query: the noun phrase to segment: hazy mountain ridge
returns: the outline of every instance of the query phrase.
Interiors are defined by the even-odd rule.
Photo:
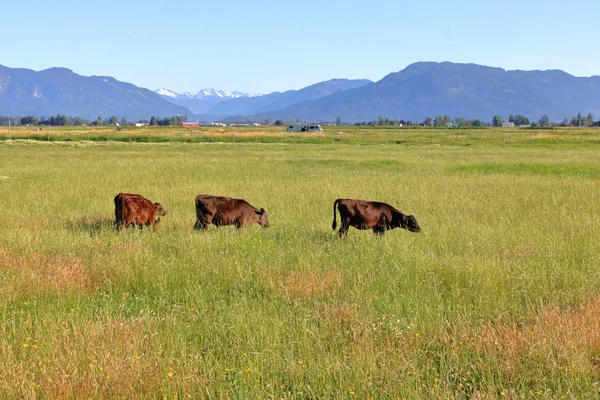
[[[204,89],[195,94],[180,94],[164,89],[156,92],[105,76],[81,76],[66,68],[52,68],[37,72],[29,69],[0,67],[0,115],[23,116],[27,115],[46,116],[61,114],[92,119],[111,116],[124,117],[130,120],[149,119],[151,115],[164,116],[180,115],[205,121],[228,120],[272,120],[335,121],[338,116],[345,122],[377,119],[380,115],[385,118],[421,120],[428,116],[448,115],[452,117],[478,118],[489,122],[496,113],[506,118],[511,114],[521,114],[535,120],[546,114],[554,121],[570,118],[578,113],[600,115],[600,76],[576,77],[559,70],[535,71],[507,70],[473,64],[419,62],[386,76],[379,81],[338,79],[321,82],[299,89],[260,95],[231,91]]]
[[[265,112],[279,109],[291,106],[295,104],[309,100],[314,100],[325,97],[337,92],[341,92],[366,85],[373,82],[365,79],[333,79],[314,84],[298,90],[290,90],[283,92],[274,92],[259,97],[230,99],[219,103],[209,109],[207,114],[228,116],[231,115],[246,115]]]
[[[119,81],[111,77],[99,76],[81,76],[66,68],[51,68],[37,72],[32,70],[19,68],[10,68],[0,65],[0,115],[20,115],[49,116],[59,114],[94,119],[100,116],[104,118],[112,116],[125,117],[132,120],[148,118],[152,115],[170,116],[175,115],[192,115],[188,109],[171,103],[150,90],[138,87],[132,84]]]
[[[376,119],[380,116],[401,119],[421,120],[429,116],[448,115],[452,117],[478,118],[488,121],[497,113],[506,118],[511,114],[520,114],[536,119],[548,114],[552,120],[561,120],[581,112],[586,113],[600,114],[600,77],[579,78],[559,70],[539,71],[507,71],[503,69],[470,64],[421,62],[410,65],[401,71],[389,74],[379,81],[365,86],[266,113],[259,113],[251,116],[259,120],[265,118],[291,120],[334,121],[337,116],[348,122]]]

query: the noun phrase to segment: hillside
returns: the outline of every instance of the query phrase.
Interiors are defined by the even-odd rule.
[[[273,111],[254,115],[256,119],[266,118],[292,120],[296,119],[318,121],[326,120],[333,121],[339,116],[345,121],[373,120],[380,116],[391,118],[421,120],[428,116],[447,115],[454,117],[479,118],[488,121],[497,113],[507,118],[510,114],[520,114],[536,119],[546,114],[553,120],[561,120],[578,112],[600,114],[600,77],[581,78],[570,75],[562,71],[511,71],[472,64],[445,63],[416,63],[398,72],[389,74],[379,81],[365,86]]]
[[[112,116],[123,117],[131,120],[146,119],[153,115],[163,116],[186,115],[192,114],[187,108],[170,103],[157,94],[148,89],[140,88],[132,84],[119,81],[111,77],[97,76],[81,76],[66,68],[52,68],[37,72],[29,69],[11,68],[0,65],[0,115],[23,116],[27,115],[48,116],[59,114],[94,119],[100,116],[104,118]]]
[[[216,115],[228,116],[235,115],[246,115],[276,110],[291,106],[301,102],[319,99],[337,93],[364,86],[373,82],[363,79],[352,80],[346,79],[333,79],[328,81],[320,82],[298,90],[290,90],[283,92],[275,92],[257,97],[243,97],[227,100],[219,103],[209,109],[207,114]]]

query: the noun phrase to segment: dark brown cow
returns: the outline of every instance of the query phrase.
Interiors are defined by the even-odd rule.
[[[406,215],[395,208],[386,203],[351,199],[338,199],[334,202],[333,209],[333,218],[332,229],[336,230],[336,205],[340,214],[341,226],[337,234],[341,238],[345,237],[350,226],[360,230],[372,229],[375,234],[384,235],[386,230],[400,227],[408,230],[412,232],[420,232],[420,228],[414,215]]]
[[[237,229],[243,228],[255,223],[265,227],[269,227],[268,214],[263,208],[259,209],[252,206],[246,201],[242,199],[235,199],[227,197],[214,196],[210,195],[198,195],[195,200],[197,219],[194,228],[208,231],[210,224],[217,226],[235,225]]]
[[[165,216],[166,212],[160,203],[153,203],[149,200],[139,194],[119,193],[114,197],[116,225],[118,230],[122,225],[126,228],[132,223],[137,224],[141,230],[144,226],[151,226],[153,230],[156,230],[156,225],[160,220],[159,216]]]

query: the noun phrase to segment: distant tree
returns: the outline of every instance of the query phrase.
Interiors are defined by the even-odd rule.
[[[550,122],[549,116],[548,115],[543,115],[539,121],[539,125],[543,127],[547,127],[551,125]]]
[[[444,117],[440,116],[437,116],[434,120],[433,125],[437,127],[447,126],[446,125],[444,121]]]
[[[264,120],[263,125],[269,125],[271,124],[269,119],[268,118],[264,118],[266,119]]]
[[[58,114],[55,116],[51,116],[49,120],[49,125],[54,126],[62,126],[66,125],[68,120],[66,116],[64,115]]]
[[[342,124],[342,122],[341,117],[337,116],[339,117],[336,117],[336,125],[338,125],[338,126]]]
[[[21,117],[20,124],[23,125],[37,125],[38,123],[38,121],[36,117],[32,116],[27,116],[22,118]]]
[[[592,113],[590,112],[586,118],[587,122],[586,126],[587,125],[590,126],[594,125],[594,118]]]
[[[430,117],[426,117],[424,121],[423,120],[423,125],[426,126],[432,126],[433,124],[433,119]]]
[[[285,124],[283,120],[276,120],[274,123],[275,126],[284,126]]]
[[[541,125],[539,123],[534,121],[534,122],[531,123],[530,127],[533,128],[537,128]]]
[[[502,125],[503,121],[502,117],[499,115],[495,115],[492,120],[492,125],[497,127]]]
[[[149,123],[150,126],[154,126],[158,125],[158,120],[156,116],[152,116]]]
[[[530,125],[530,120],[526,117],[522,115],[516,115],[515,117],[514,115],[513,121],[508,120],[511,122],[514,122],[516,126]]]
[[[119,122],[118,121],[118,120],[116,116],[112,116],[108,119],[107,124],[110,125],[114,125]]]
[[[570,122],[570,125],[573,126],[578,126],[579,122],[577,118],[578,117],[573,117]]]
[[[92,125],[98,126],[102,126],[103,124],[102,118],[99,116],[93,123],[92,121]]]
[[[467,126],[469,125],[467,119],[463,117],[458,117],[454,119],[454,125],[459,126]]]
[[[74,117],[69,119],[69,124],[75,126],[80,126],[84,124],[84,120],[82,118],[78,117]]]
[[[472,121],[472,126],[476,127],[480,127],[484,125],[483,124],[481,120],[480,119],[476,119]]]
[[[560,126],[562,127],[566,127],[570,126],[569,120],[566,118],[561,122]]]
[[[128,122],[126,118],[124,117],[122,117],[120,121],[120,125],[122,125],[123,126],[128,124]]]

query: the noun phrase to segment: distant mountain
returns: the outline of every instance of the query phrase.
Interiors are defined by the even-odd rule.
[[[334,79],[327,81],[317,83],[299,90],[290,90],[283,92],[275,92],[257,97],[242,97],[230,99],[218,103],[207,111],[208,114],[213,115],[229,116],[234,115],[246,115],[260,113],[285,108],[304,101],[319,99],[332,94],[364,86],[373,82],[365,79],[350,80],[348,79]]]
[[[388,75],[379,81],[338,79],[318,83],[301,89],[267,94],[254,94],[205,89],[195,94],[179,94],[163,88],[155,92],[105,76],[81,76],[66,68],[52,68],[38,72],[27,69],[10,68],[0,65],[0,115],[23,116],[29,115],[49,117],[58,113],[90,119],[114,116],[131,120],[147,119],[154,115],[162,117],[180,115],[205,121],[230,120],[272,120],[335,121],[338,116],[345,122],[377,119],[378,117],[413,120],[422,120],[428,116],[448,115],[452,117],[478,118],[489,122],[496,113],[506,118],[511,114],[521,114],[535,120],[546,114],[554,121],[570,118],[578,113],[600,115],[600,76],[576,77],[559,70],[537,71],[507,71],[503,69],[471,64],[420,62]]]
[[[578,78],[559,70],[539,71],[513,71],[471,64],[421,62],[409,66],[401,71],[389,74],[379,81],[358,88],[337,93],[311,101],[307,101],[269,112],[257,113],[251,116],[258,120],[265,118],[290,120],[299,119],[309,121],[335,121],[336,117],[341,117],[343,121],[351,122],[376,119],[380,116],[401,119],[421,120],[429,116],[447,115],[454,117],[479,118],[489,122],[496,113],[506,118],[511,114],[521,114],[536,120],[547,113],[554,122],[573,116],[579,112],[600,115],[600,77]]]
[[[182,94],[177,93],[167,89],[159,89],[159,90],[154,91],[165,99],[175,104],[189,108],[193,112],[197,114],[202,114],[208,112],[210,108],[219,103],[229,99],[258,97],[264,95],[264,93],[255,94],[236,91],[226,91],[215,89],[203,89],[194,95],[189,92]]]
[[[141,88],[129,83],[121,82],[111,77],[97,76],[81,76],[66,68],[52,68],[37,72],[29,69],[11,68],[0,65],[0,115],[24,116],[28,115],[48,117],[59,113],[65,115],[93,119],[99,116],[106,118],[114,115],[119,118],[124,117],[130,120],[148,119],[153,115],[161,116],[188,115],[192,114],[187,108],[170,103],[157,94],[147,89]]]

